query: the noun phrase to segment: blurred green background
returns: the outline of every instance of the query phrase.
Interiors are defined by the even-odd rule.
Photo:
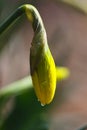
[[[14,96],[9,100],[8,104],[7,101],[2,110],[2,112],[6,119],[4,124],[1,130],[10,130],[8,129],[17,130],[72,130],[76,130],[81,126],[85,125],[87,122],[87,100],[86,102],[87,94],[87,68],[86,70],[87,62],[87,17],[86,13],[78,8],[69,5],[57,0],[19,0],[0,0],[0,22],[1,24],[8,15],[12,12],[18,7],[22,4],[26,3],[33,4],[39,11],[44,22],[48,37],[49,45],[56,63],[56,65],[67,66],[70,70],[70,77],[65,81],[63,81],[57,85],[56,93],[53,102],[49,105],[45,107],[41,107],[34,94],[33,90],[30,91],[30,94],[26,92],[22,95],[15,97]],[[25,16],[23,16],[8,30],[4,32],[4,34],[0,36],[0,43],[4,49],[0,53],[0,87],[4,87],[6,85],[22,78],[30,74],[29,67],[29,50],[33,35],[33,31],[31,25],[27,20]],[[87,4],[83,1],[85,6]]]

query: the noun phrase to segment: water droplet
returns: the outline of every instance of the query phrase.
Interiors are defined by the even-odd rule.
[[[45,105],[41,103],[41,106],[45,106]]]

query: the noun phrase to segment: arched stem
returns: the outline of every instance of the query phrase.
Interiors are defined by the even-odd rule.
[[[21,8],[19,8],[9,16],[0,26],[0,34],[2,34],[13,22],[21,16],[24,12],[25,11]]]
[[[43,24],[42,20],[39,13],[38,12],[35,7],[29,4],[25,4],[19,7],[5,20],[0,26],[0,34],[1,34],[15,21],[21,16],[24,14],[26,14],[29,20],[32,24],[34,32],[39,29],[40,31],[41,29],[45,30]]]

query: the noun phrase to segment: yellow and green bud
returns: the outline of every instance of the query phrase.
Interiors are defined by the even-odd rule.
[[[64,68],[56,68],[54,60],[51,53],[47,42],[47,38],[45,29],[41,18],[39,13],[36,9],[36,8],[30,5],[26,5],[26,10],[27,18],[31,21],[33,28],[34,32],[34,36],[32,42],[30,50],[30,68],[32,79],[32,80],[34,87],[36,95],[38,99],[41,103],[43,105],[49,104],[53,99],[55,93],[56,87],[56,82],[61,79],[63,79],[68,76],[68,71]]]
[[[46,33],[42,20],[38,11],[32,6],[31,5],[29,9],[27,8],[29,7],[27,4],[26,7],[27,5],[26,13],[28,18],[32,23],[34,31],[34,35],[31,46],[30,51],[30,68],[31,72],[32,80],[36,94],[38,99],[41,103],[43,105],[49,104],[52,100],[53,99],[56,87],[56,70],[54,60],[49,49],[47,42],[47,38]]]
[[[39,58],[38,56],[34,67],[31,74],[32,76],[32,80],[34,85],[35,91],[39,101],[41,102],[41,104],[45,105],[50,103],[52,100],[53,99],[56,87],[56,70],[54,61],[49,49],[50,48],[45,49],[45,47],[43,47],[42,52],[39,54],[41,55]],[[31,66],[33,65],[34,55],[32,55],[32,46],[31,48]],[[32,70],[32,67],[31,68]]]

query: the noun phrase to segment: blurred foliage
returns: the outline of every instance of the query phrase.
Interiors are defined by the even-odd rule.
[[[47,109],[47,107],[42,107],[39,102],[38,102],[33,89],[31,80],[27,79],[30,77],[28,77],[22,80],[18,81],[17,81],[8,86],[4,88],[0,91],[0,129],[3,130],[10,130],[8,129],[17,130],[30,130],[28,129],[35,130],[47,130],[49,129],[48,120],[45,113]],[[7,115],[6,117],[4,114],[4,118],[2,111],[5,106],[5,105],[9,100],[9,99],[13,97],[14,97],[14,104],[11,111]],[[25,92],[24,90],[25,88]],[[6,111],[5,113],[7,113]]]
[[[44,111],[38,102],[34,100],[36,99],[33,89],[29,92],[27,92],[18,96],[15,97],[15,105],[12,111],[4,122],[1,128],[1,130],[10,130],[8,129],[16,130],[14,129],[19,130],[30,130],[28,129],[33,130],[48,130],[48,124],[45,116],[44,114],[45,108],[44,106]]]
[[[74,7],[81,10],[85,13],[87,13],[87,1],[85,0],[59,0],[70,5],[73,7]]]

